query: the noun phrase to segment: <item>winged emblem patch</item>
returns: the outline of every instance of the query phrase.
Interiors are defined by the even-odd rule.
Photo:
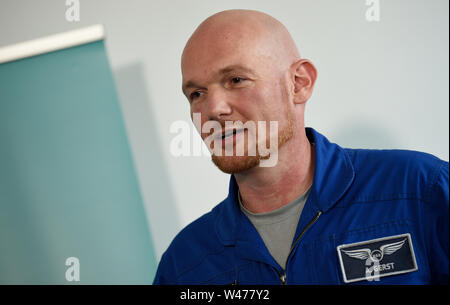
[[[401,241],[384,245],[379,248],[380,249],[373,250],[366,248],[355,250],[348,250],[350,251],[343,250],[344,253],[353,258],[357,258],[360,259],[365,260],[369,258],[374,261],[380,261],[382,260],[384,255],[388,255],[392,254],[401,248],[404,244],[407,239],[406,238]]]
[[[337,247],[338,255],[344,282],[347,283],[364,280],[377,280],[381,277],[412,272],[418,269],[412,244],[410,233],[369,240],[348,244],[343,244]]]

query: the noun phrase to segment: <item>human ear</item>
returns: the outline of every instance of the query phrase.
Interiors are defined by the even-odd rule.
[[[312,94],[314,85],[317,77],[317,71],[313,64],[307,59],[301,59],[294,63],[291,67],[291,80],[293,84],[293,88],[294,104],[304,104],[309,99]]]

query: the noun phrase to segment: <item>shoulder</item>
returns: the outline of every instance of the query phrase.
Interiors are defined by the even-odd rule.
[[[182,229],[177,235],[172,242],[167,251],[173,251],[177,252],[179,250],[189,250],[189,253],[198,249],[200,244],[203,247],[214,247],[215,243],[210,243],[208,242],[216,239],[215,225],[216,213],[220,206],[219,204],[211,211],[205,214],[194,221]]]
[[[159,264],[157,274],[155,279],[155,283],[168,284],[175,284],[180,276],[201,264],[204,259],[210,254],[220,252],[224,246],[218,240],[215,225],[218,212],[221,208],[222,202],[209,212],[200,217],[182,229],[172,241],[168,248],[164,253]]]
[[[390,150],[366,149],[348,149],[347,147],[346,151],[352,159],[353,164],[357,166],[368,165],[386,166],[405,167],[415,168],[418,170],[426,170],[447,163],[443,161],[431,154],[412,150],[406,150],[394,149]]]
[[[349,156],[355,171],[355,183],[359,189],[369,189],[374,193],[394,196],[398,195],[407,196],[411,196],[424,199],[431,196],[432,189],[439,179],[443,175],[447,172],[447,185],[448,183],[448,163],[430,154],[422,152],[409,150],[381,150],[359,149],[345,149]]]
[[[397,173],[404,174],[407,170],[409,174],[420,174],[430,176],[441,168],[447,166],[448,168],[448,163],[430,154],[422,152],[410,150],[382,150],[360,149],[345,149],[349,156],[356,171],[369,170],[375,170],[385,172],[391,175]]]

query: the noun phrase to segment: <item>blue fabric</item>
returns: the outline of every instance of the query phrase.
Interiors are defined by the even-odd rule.
[[[307,127],[306,132],[310,142],[315,143],[316,155],[314,179],[311,191],[300,218],[294,241],[319,212],[320,216],[306,231],[295,245],[288,259],[286,271],[282,269],[270,255],[258,233],[245,215],[239,209],[237,198],[238,185],[231,175],[228,197],[212,210],[189,225],[178,234],[161,258],[154,284],[281,284],[280,276],[286,272],[286,284],[344,284],[337,249],[339,245],[355,243],[402,234],[410,234],[418,271],[386,276],[376,281],[360,281],[355,284],[426,284],[449,283],[449,164],[429,154],[414,151],[390,150],[345,149],[329,141],[313,129]]]

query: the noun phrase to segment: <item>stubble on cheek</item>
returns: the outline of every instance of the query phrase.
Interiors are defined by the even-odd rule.
[[[259,165],[261,160],[270,159],[270,153],[263,156],[258,152],[258,146],[263,143],[258,143],[259,138],[257,133],[256,135],[255,141],[250,141],[247,137],[246,146],[250,144],[256,145],[256,155],[248,155],[249,149],[247,148],[245,156],[225,156],[223,153],[220,157],[212,153],[212,162],[223,172],[230,174],[241,172],[252,168]],[[295,121],[294,114],[288,106],[285,105],[281,107],[282,109],[282,119],[279,119],[278,124],[284,128],[278,130],[278,136],[273,140],[277,140],[278,144],[277,149],[279,149],[294,136]],[[288,103],[289,99],[288,92],[288,87],[284,83],[281,77],[278,84],[279,85],[278,89],[280,94],[277,98],[283,102],[281,103]],[[270,127],[266,132],[265,147],[270,149]],[[257,100],[257,97],[247,97],[251,100]],[[267,129],[270,125],[270,122],[265,121]],[[258,122],[254,123],[258,126]],[[264,100],[271,100],[262,98]]]
[[[248,149],[246,150],[247,155],[241,156],[226,156],[223,154],[219,156],[212,154],[211,158],[213,163],[222,171],[226,173],[231,174],[245,171],[259,165],[261,160],[271,159],[269,158],[271,157],[270,153],[264,156],[261,155],[258,150],[258,144],[261,143],[253,142],[256,146],[256,155],[248,155]],[[292,113],[287,113],[287,120],[286,125],[283,129],[278,131],[278,138],[277,136],[278,144],[277,149],[281,148],[281,147],[293,137],[294,129],[294,124],[293,117]],[[270,133],[266,133],[265,145],[268,149],[270,146]],[[247,141],[248,144],[251,141]]]

